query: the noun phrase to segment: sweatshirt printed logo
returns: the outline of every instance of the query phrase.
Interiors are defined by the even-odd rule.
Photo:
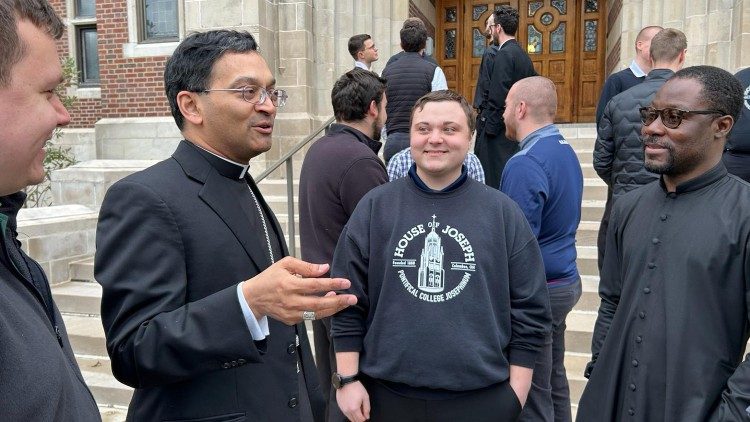
[[[436,215],[432,215],[432,221],[427,223],[428,233],[424,224],[418,224],[407,231],[399,240],[394,252],[393,268],[397,270],[398,277],[402,284],[409,294],[421,300],[434,303],[443,302],[455,298],[464,290],[476,268],[475,257],[472,245],[465,236],[454,227],[446,225],[440,229],[441,224],[436,219]],[[458,245],[448,244],[449,252],[448,257],[462,257],[462,261],[451,261],[446,275],[446,255],[443,243],[444,237]],[[405,257],[418,255],[419,259],[411,259]],[[424,235],[423,244],[416,241]],[[421,250],[416,249],[423,245]]]

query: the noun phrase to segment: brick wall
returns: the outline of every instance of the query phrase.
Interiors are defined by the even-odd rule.
[[[70,110],[72,120],[69,126],[75,128],[90,127],[101,118],[170,116],[169,109],[164,93],[163,84],[163,69],[168,56],[126,58],[123,54],[123,45],[128,42],[128,18],[125,0],[96,1],[96,23],[97,25],[101,99],[80,98]],[[58,42],[58,51],[62,57],[69,56],[70,48],[67,32]],[[49,0],[62,18],[68,16],[64,0]]]

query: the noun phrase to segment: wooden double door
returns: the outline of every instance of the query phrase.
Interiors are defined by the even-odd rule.
[[[437,20],[436,47],[434,55],[445,72],[449,88],[461,92],[468,100],[473,100],[481,59],[488,42],[484,35],[486,20],[495,9],[505,3],[519,10],[519,26],[516,37],[520,45],[526,49],[538,73],[549,78],[556,84],[558,97],[557,122],[594,122],[598,98],[604,79],[606,39],[604,0],[515,0],[494,2],[483,0],[437,0]]]

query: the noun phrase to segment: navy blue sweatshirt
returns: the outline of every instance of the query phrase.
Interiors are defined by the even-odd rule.
[[[436,192],[419,189],[413,177],[405,177],[373,189],[359,203],[341,235],[334,256],[331,276],[350,278],[352,285],[348,292],[358,296],[358,304],[338,313],[332,319],[332,337],[336,352],[360,351],[360,371],[374,378],[415,387],[426,387],[454,391],[469,391],[505,381],[509,376],[509,365],[532,367],[551,325],[549,302],[539,247],[523,214],[515,203],[497,190],[470,179],[446,191]]]
[[[550,124],[531,133],[520,143],[521,150],[508,161],[502,175],[501,191],[518,203],[525,215],[539,243],[545,267],[547,280],[558,285],[569,284],[576,281],[579,275],[576,265],[575,235],[581,218],[581,209],[583,186],[583,178],[580,164],[574,151],[554,125]]]

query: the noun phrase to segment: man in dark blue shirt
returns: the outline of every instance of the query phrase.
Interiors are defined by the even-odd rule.
[[[553,325],[542,352],[537,357],[528,404],[522,413],[521,420],[536,421],[571,421],[571,416],[569,387],[564,366],[566,317],[581,296],[581,281],[576,264],[575,234],[581,217],[583,175],[576,154],[553,123],[557,107],[557,97],[554,83],[546,78],[537,76],[523,79],[515,83],[508,94],[504,116],[507,138],[520,143],[520,151],[509,160],[502,174],[500,190],[518,203],[540,245],[550,298]]]

